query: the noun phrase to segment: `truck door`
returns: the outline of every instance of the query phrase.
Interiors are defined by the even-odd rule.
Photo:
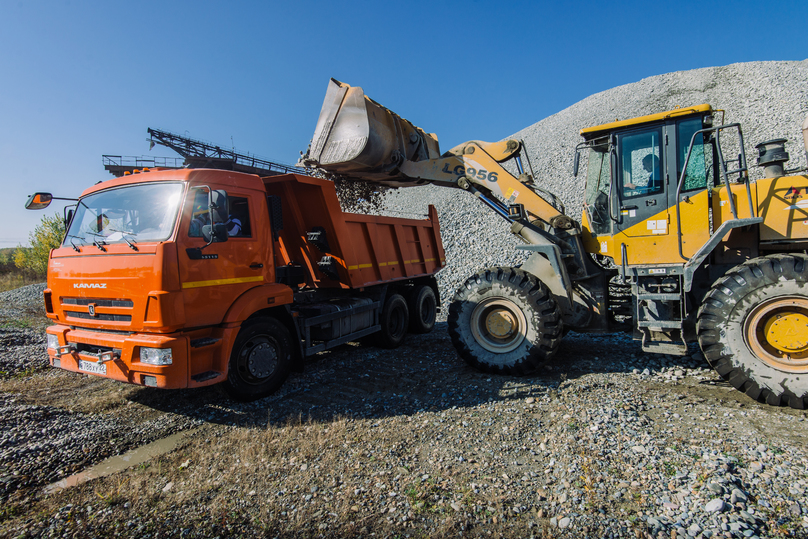
[[[207,189],[196,188],[189,191],[178,236],[180,247],[180,278],[184,298],[186,318],[188,326],[214,325],[220,323],[227,310],[242,293],[264,282],[266,273],[266,254],[261,247],[261,231],[254,226],[256,222],[254,213],[257,209],[257,197],[246,191],[242,193],[231,188],[227,190],[230,213],[230,220],[226,225],[228,229],[228,241],[213,243],[206,247],[200,228],[207,223]],[[194,248],[203,247],[200,258],[195,252]]]
[[[664,172],[666,164],[661,152],[662,126],[618,134],[617,183],[619,205],[617,215],[616,231],[632,237],[667,235],[669,231],[668,223],[666,185]]]

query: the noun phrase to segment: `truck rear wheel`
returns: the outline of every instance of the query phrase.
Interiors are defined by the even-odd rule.
[[[437,302],[435,293],[429,285],[415,285],[409,295],[408,307],[410,316],[409,325],[409,332],[417,334],[422,334],[429,333],[433,328],[436,322],[437,306]]]
[[[779,254],[753,259],[733,269],[715,283],[705,298],[698,314],[697,328],[700,345],[708,361],[723,378],[755,400],[777,406],[787,404],[793,408],[805,409],[808,398],[808,256],[797,254]]]
[[[390,349],[397,348],[403,341],[408,329],[409,315],[407,303],[403,296],[397,293],[394,293],[387,297],[380,316],[380,321],[381,329],[376,335],[376,344],[381,347]]]
[[[228,374],[223,387],[232,399],[240,401],[249,401],[264,397],[276,391],[289,376],[291,357],[291,339],[289,331],[281,322],[271,317],[259,317],[245,321],[236,338],[228,365]]]
[[[545,285],[528,273],[517,268],[495,267],[483,271],[469,278],[457,292],[450,307],[448,320],[450,336],[457,351],[468,364],[484,372],[504,374],[524,374],[531,371],[553,356],[559,346],[562,334],[562,323],[560,309]]]

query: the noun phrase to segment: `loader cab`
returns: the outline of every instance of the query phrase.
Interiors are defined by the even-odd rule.
[[[699,131],[709,124],[711,108],[708,104],[599,126],[582,130],[585,141],[578,148],[588,148],[583,224],[590,232],[590,251],[611,257],[618,263],[636,264],[679,263],[676,213],[678,181],[687,160],[687,169],[678,198],[684,228],[683,237],[686,254],[695,252],[709,237],[709,189],[714,183],[713,156],[709,141]]]

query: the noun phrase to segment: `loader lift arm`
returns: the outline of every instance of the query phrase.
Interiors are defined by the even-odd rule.
[[[364,95],[362,89],[331,79],[310,147],[299,163],[346,179],[367,181],[395,187],[404,187],[430,184],[465,189],[511,224],[511,231],[528,244],[522,248],[534,252],[522,268],[547,286],[558,304],[565,324],[582,331],[606,331],[608,326],[604,271],[592,262],[582,245],[580,223],[564,214],[564,208],[554,196],[535,187],[532,176],[525,173],[521,160],[522,142],[511,139],[491,143],[473,140],[459,145],[440,155],[437,137],[426,132]],[[515,176],[502,165],[509,160],[514,160],[519,176]]]

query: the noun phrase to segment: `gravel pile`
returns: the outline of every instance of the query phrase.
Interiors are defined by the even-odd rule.
[[[753,179],[761,177],[762,169],[753,166],[757,155],[754,145],[775,138],[788,138],[786,148],[791,158],[786,167],[793,168],[806,165],[800,127],[808,114],[808,60],[796,62],[752,62],[659,75],[595,94],[511,136],[525,141],[538,185],[560,197],[572,217],[580,219],[585,176],[573,177],[572,170],[574,148],[581,140],[580,129],[613,121],[704,103],[726,111],[725,123],[739,122],[742,126],[750,175]],[[520,242],[511,235],[507,223],[464,191],[429,186],[389,191],[383,199],[387,210],[413,216],[423,216],[430,202],[437,207],[441,221],[444,245],[447,253],[447,269],[438,276],[444,307],[465,279],[479,270],[496,265],[513,265],[523,260],[525,255],[512,250]],[[487,140],[485,133],[469,133],[467,138]]]

